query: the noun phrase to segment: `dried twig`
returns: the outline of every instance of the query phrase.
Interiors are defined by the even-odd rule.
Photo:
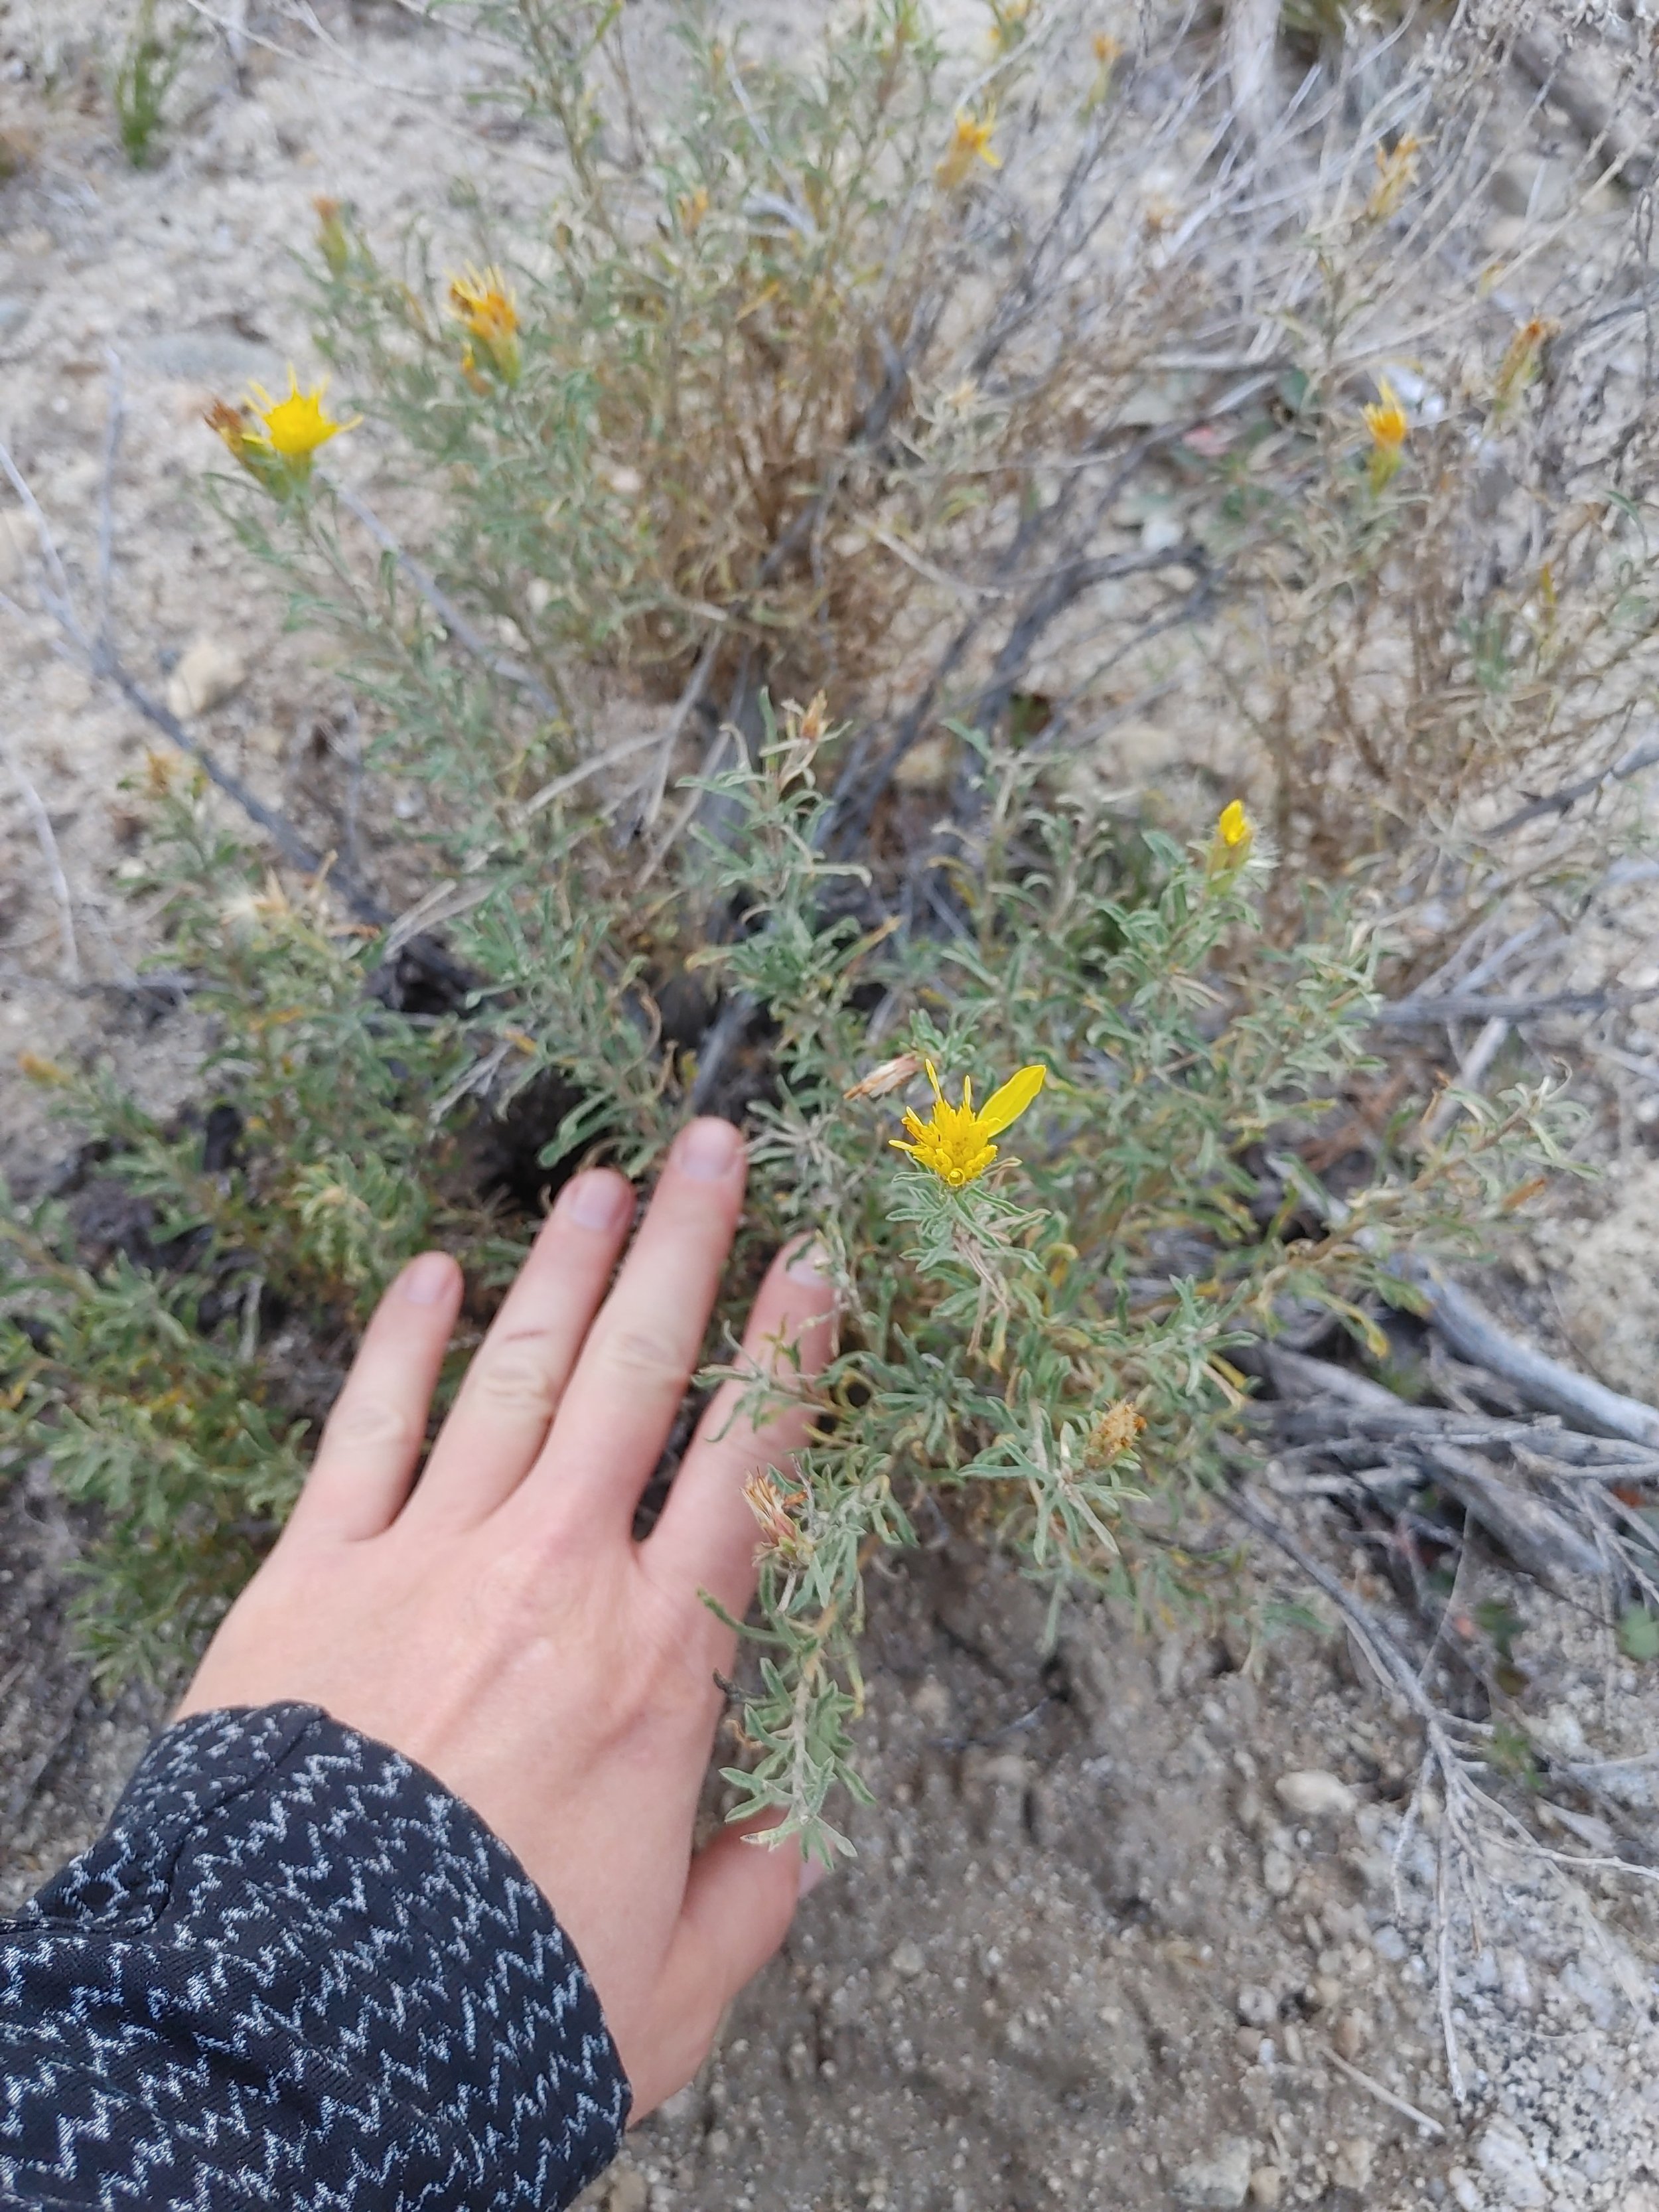
[[[1443,2137],[1447,2131],[1443,2124],[1401,2097],[1358,2068],[1352,2064],[1328,2045],[1323,2048],[1322,2055],[1345,2075],[1382,2103],[1435,2136]]]
[[[1430,1409],[1403,1408],[1382,1385],[1313,1358],[1270,1351],[1267,1365],[1278,1387],[1298,1393],[1340,1394],[1357,1411],[1388,1420],[1396,1409],[1404,1416],[1392,1430],[1401,1452],[1418,1461],[1426,1474],[1459,1502],[1523,1568],[1547,1586],[1567,1595],[1564,1575],[1575,1574],[1601,1580],[1604,1565],[1595,1546],[1552,1506],[1502,1477],[1489,1458],[1446,1437],[1444,1417]],[[1356,1468],[1353,1479],[1365,1483],[1369,1469]],[[1389,1469],[1385,1487],[1397,1487],[1397,1477]],[[1467,1426],[1467,1416],[1455,1414],[1452,1419]]]
[[[349,512],[402,571],[460,646],[499,680],[523,690],[548,718],[574,726],[574,718],[568,699],[556,695],[536,673],[495,648],[427,570],[410,555],[398,540],[361,497],[336,478],[328,478],[329,488],[336,500]]]
[[[1659,1448],[1659,1411],[1583,1376],[1511,1336],[1470,1293],[1445,1279],[1431,1262],[1407,1257],[1399,1261],[1400,1272],[1425,1295],[1431,1323],[1459,1356],[1512,1383],[1527,1402],[1602,1435],[1624,1438],[1650,1448]]]
[[[1506,1018],[1493,1017],[1486,1023],[1475,1041],[1459,1063],[1455,1086],[1448,1085],[1422,1118],[1418,1141],[1425,1149],[1438,1142],[1462,1108],[1457,1091],[1473,1090],[1480,1083],[1509,1035],[1511,1024]]]
[[[39,846],[58,910],[58,925],[67,980],[73,987],[81,984],[82,971],[75,927],[73,898],[48,811],[3,735],[0,735],[0,755],[20,793]]]
[[[1612,766],[1577,779],[1555,791],[1534,799],[1499,823],[1487,834],[1493,838],[1507,835],[1547,813],[1564,814],[1579,799],[1597,792],[1613,781],[1626,780],[1659,763],[1659,742],[1650,741],[1630,750]]]
[[[1511,52],[1520,68],[1564,112],[1607,165],[1611,173],[1636,187],[1650,179],[1659,167],[1653,144],[1639,137],[1619,112],[1616,94],[1587,56],[1571,48],[1563,35],[1544,18],[1546,11],[1527,9]]]
[[[1425,1027],[1458,1020],[1521,1022],[1549,1014],[1595,1014],[1626,1011],[1659,998],[1659,985],[1637,990],[1610,987],[1600,989],[1516,996],[1450,994],[1437,998],[1413,997],[1383,1004],[1376,1008],[1370,1018],[1379,1025],[1388,1027]]]

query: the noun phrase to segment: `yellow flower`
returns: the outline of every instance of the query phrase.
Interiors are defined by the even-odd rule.
[[[296,374],[290,365],[289,393],[278,401],[258,386],[252,386],[249,402],[240,408],[216,399],[204,419],[240,465],[272,495],[282,499],[302,487],[310,477],[315,450],[340,432],[352,428],[362,417],[342,422],[328,416],[320,404],[326,380],[304,395],[299,391]]]
[[[1362,413],[1372,441],[1368,477],[1373,492],[1381,492],[1401,465],[1409,425],[1403,406],[1386,378],[1378,380],[1379,400],[1363,405]]]
[[[322,404],[326,377],[306,394],[300,392],[295,370],[289,366],[289,392],[280,399],[275,399],[258,385],[251,386],[254,413],[263,428],[245,432],[246,441],[269,449],[295,471],[307,471],[315,451],[336,435],[356,426],[361,416],[338,422],[328,416]]]
[[[1379,402],[1364,405],[1362,412],[1374,443],[1378,447],[1397,449],[1403,446],[1409,428],[1404,409],[1386,377],[1379,380]]]
[[[471,270],[450,280],[449,295],[452,310],[465,324],[472,335],[488,346],[517,332],[519,324],[514,299],[498,270],[493,266],[482,274]]]
[[[1211,849],[1208,872],[1212,876],[1241,865],[1248,857],[1254,837],[1254,828],[1240,799],[1235,799],[1221,811]]]
[[[947,189],[956,189],[966,181],[976,158],[994,170],[1001,167],[1000,158],[992,149],[990,143],[994,127],[994,107],[988,108],[981,118],[975,118],[963,111],[957,112],[951,148],[935,167],[938,181]]]
[[[964,1079],[962,1105],[953,1107],[944,1097],[933,1062],[923,1062],[935,1096],[931,1120],[925,1123],[911,1109],[905,1112],[903,1123],[914,1141],[889,1140],[953,1188],[962,1188],[981,1175],[996,1158],[998,1147],[988,1140],[1008,1127],[1032,1103],[1046,1079],[1046,1070],[1037,1063],[1023,1067],[976,1111],[973,1108],[971,1079]]]
[[[275,496],[284,497],[308,480],[316,448],[362,418],[338,422],[327,416],[321,406],[322,383],[305,395],[299,392],[295,374],[289,367],[290,391],[280,402],[256,386],[248,404],[240,407],[216,399],[204,418],[241,466]]]
[[[519,322],[514,300],[499,270],[493,266],[481,273],[471,270],[450,280],[449,298],[451,309],[478,345],[483,347],[503,380],[510,385],[516,382],[520,373]],[[465,365],[471,365],[475,358],[471,346],[467,347]]]

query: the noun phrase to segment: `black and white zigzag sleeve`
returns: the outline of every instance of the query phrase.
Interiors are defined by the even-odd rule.
[[[167,1730],[137,1771],[101,1838],[0,1927],[0,2206],[258,2208],[314,2212],[550,2212],[567,2204],[616,2154],[630,2094],[592,1988],[544,1899],[507,1847],[433,1775],[310,1705],[290,1703],[201,1713]]]

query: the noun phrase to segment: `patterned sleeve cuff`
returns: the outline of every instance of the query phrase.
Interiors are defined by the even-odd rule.
[[[544,1899],[501,1841],[431,1773],[308,1705],[290,1703],[200,1713],[166,1731],[135,1773],[103,1836],[0,1929],[0,2191],[45,2203],[418,2208],[423,2212],[548,2212],[568,2204],[617,2152],[630,2094],[591,1984]]]

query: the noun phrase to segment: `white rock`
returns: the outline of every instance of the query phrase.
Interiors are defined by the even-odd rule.
[[[1502,2203],[1523,2212],[1528,2208],[1543,2207],[1548,2202],[1544,2182],[1528,2145],[1513,2123],[1499,2115],[1490,2123],[1475,2147],[1476,2162],[1499,2193]]]
[[[1247,1984],[1240,1989],[1236,2001],[1238,2017],[1246,2026],[1258,2029],[1268,2029],[1277,2023],[1279,2010],[1278,2002],[1271,1990],[1261,1985]]]
[[[1224,2138],[1218,2146],[1214,2156],[1193,2161],[1176,2173],[1171,2185],[1176,2202],[1197,2212],[1223,2212],[1244,2204],[1253,2171],[1253,2149],[1249,2142],[1240,2138]]]
[[[233,696],[247,679],[246,661],[234,647],[218,638],[206,635],[194,641],[178,662],[167,685],[167,705],[182,720],[209,711]]]
[[[919,1946],[913,1941],[907,1939],[899,1943],[893,1953],[891,1961],[893,1972],[902,1978],[913,1979],[921,1975],[925,1968],[925,1958]]]
[[[1301,1816],[1340,1818],[1352,1814],[1358,1802],[1352,1790],[1334,1774],[1318,1769],[1291,1771],[1279,1778],[1273,1788],[1281,1802],[1291,1811]]]
[[[1269,1847],[1262,1855],[1262,1881],[1269,1896],[1278,1899],[1287,1898],[1294,1883],[1295,1869],[1288,1856],[1276,1847]]]
[[[1143,550],[1152,555],[1169,550],[1182,544],[1187,533],[1181,518],[1171,511],[1150,513],[1141,525],[1140,540]]]
[[[1255,2170],[1251,2175],[1249,2191],[1249,2200],[1253,2204],[1266,2208],[1276,2207],[1280,2203],[1284,2178],[1280,2169],[1272,2166],[1265,2166]]]

